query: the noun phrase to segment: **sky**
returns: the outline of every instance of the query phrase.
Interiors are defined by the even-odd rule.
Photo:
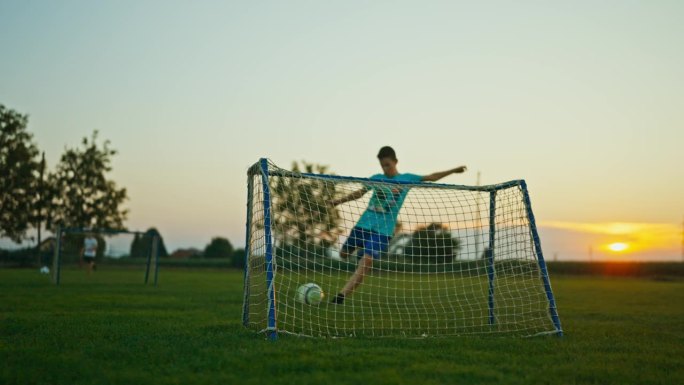
[[[338,175],[368,176],[381,171],[375,157],[380,146],[391,145],[397,151],[400,172],[425,174],[467,164],[469,172],[445,178],[444,183],[475,184],[479,171],[483,185],[524,178],[529,188],[547,259],[682,260],[684,101],[684,1],[155,1],[0,1],[0,104],[29,115],[29,130],[52,168],[66,147],[73,147],[95,130],[117,150],[112,178],[129,191],[129,229],[159,228],[169,249],[205,246],[212,237],[223,236],[239,247],[245,244],[246,168],[264,156],[283,168],[302,160],[327,165]],[[610,250],[617,242],[627,245],[623,251]]]

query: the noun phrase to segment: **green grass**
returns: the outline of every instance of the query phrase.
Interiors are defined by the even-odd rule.
[[[228,270],[163,270],[157,287],[144,287],[140,271],[99,271],[91,277],[76,273],[56,288],[34,270],[0,269],[0,384],[121,384],[150,383],[173,384],[328,384],[332,383],[375,384],[509,383],[516,384],[665,384],[684,383],[684,372],[681,359],[684,349],[684,280],[656,281],[642,279],[551,276],[566,337],[518,338],[478,337],[415,339],[385,338],[313,339],[284,336],[274,343],[241,327],[242,273]]]
[[[337,274],[329,270],[293,272],[283,268],[276,281],[278,305],[278,329],[298,335],[344,337],[355,336],[410,337],[491,334],[527,336],[556,331],[548,314],[548,302],[539,278],[535,279],[519,274],[508,280],[504,269],[497,276],[498,285],[495,291],[495,301],[499,308],[494,326],[489,325],[488,292],[488,276],[469,276],[467,270],[465,274],[437,273],[429,274],[429,285],[426,275],[390,272],[375,272],[367,276],[363,284],[345,302],[345,306],[338,306],[325,301],[318,306],[311,306],[296,301],[296,292],[301,283],[316,282],[329,294],[344,286],[349,274]],[[253,271],[251,293],[254,300],[250,302],[250,319],[255,330],[263,330],[266,324],[267,315],[265,303],[266,293],[265,274],[256,275]]]

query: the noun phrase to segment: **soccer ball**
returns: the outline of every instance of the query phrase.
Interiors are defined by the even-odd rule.
[[[297,289],[296,300],[299,302],[310,305],[316,305],[322,302],[325,295],[321,287],[314,283],[308,283],[303,285],[302,285]]]
[[[47,266],[43,266],[40,270],[40,273],[45,274],[49,274],[50,271],[48,267]]]

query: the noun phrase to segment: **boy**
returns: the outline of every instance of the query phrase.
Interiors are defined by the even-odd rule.
[[[87,262],[87,271],[90,276],[95,268],[95,258],[97,254],[98,245],[98,241],[92,234],[88,233],[85,238],[83,247],[81,251],[81,256],[83,261]]]
[[[376,186],[367,208],[351,232],[340,252],[340,257],[346,259],[356,249],[359,260],[357,269],[341,291],[330,302],[337,304],[343,304],[344,300],[362,283],[366,275],[370,272],[374,259],[379,259],[381,253],[387,251],[390,239],[393,234],[399,211],[408,192],[409,188],[402,185]],[[377,156],[384,174],[373,175],[370,179],[379,181],[388,180],[411,182],[437,181],[453,173],[463,173],[467,168],[463,166],[441,172],[437,172],[424,176],[413,174],[400,174],[397,169],[398,161],[394,150],[389,145],[381,148]],[[334,206],[361,198],[370,188],[365,187],[348,195],[330,202]]]

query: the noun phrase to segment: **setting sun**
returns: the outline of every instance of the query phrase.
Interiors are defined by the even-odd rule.
[[[628,244],[620,242],[616,242],[609,245],[608,248],[612,251],[616,252],[620,252],[625,250],[629,247]]]

